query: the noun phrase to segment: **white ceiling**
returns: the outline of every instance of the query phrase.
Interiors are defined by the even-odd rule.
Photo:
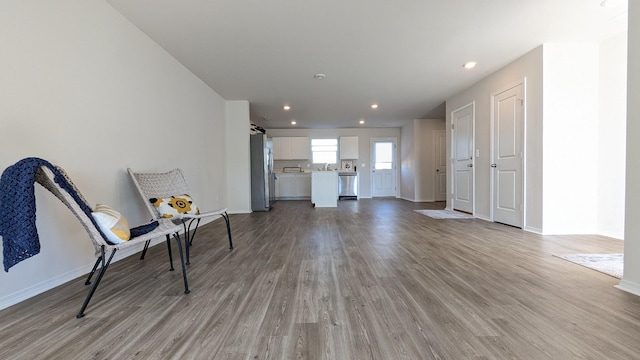
[[[226,100],[249,100],[253,117],[267,119],[263,124],[268,128],[291,128],[291,120],[296,119],[298,128],[330,128],[359,127],[358,121],[364,118],[366,127],[399,127],[411,119],[444,117],[443,101],[545,42],[600,41],[626,30],[626,0],[608,0],[611,6],[600,7],[601,0],[257,0],[107,0],[111,5],[200,78]],[[462,63],[475,60],[479,65],[471,71],[463,70]],[[324,80],[313,79],[315,73],[327,74]],[[374,102],[380,105],[375,111],[369,107]],[[290,105],[292,109],[284,112],[283,105]]]

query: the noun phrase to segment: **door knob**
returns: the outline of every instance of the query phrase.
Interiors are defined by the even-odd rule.
[[[469,168],[473,167],[473,164],[467,164],[467,167],[471,167]]]
[[[438,169],[436,169],[436,172],[440,172],[440,170]]]
[[[494,163],[494,164],[489,165],[493,168],[496,168],[497,166],[498,165]]]

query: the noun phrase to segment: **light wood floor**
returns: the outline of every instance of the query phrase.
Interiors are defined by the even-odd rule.
[[[503,225],[477,220],[435,220],[412,211],[421,208],[439,208],[444,204],[417,204],[395,199],[342,201],[337,209],[313,209],[307,201],[280,201],[270,213],[230,215],[236,249],[229,252],[223,220],[202,227],[195,241],[188,273],[192,292],[184,296],[180,271],[168,272],[166,248],[163,244],[153,247],[144,262],[133,256],[112,265],[82,320],[74,318],[87,291],[81,278],[0,312],[0,359],[540,359],[640,359],[640,298],[613,287],[619,280],[555,257],[551,254],[622,252],[622,241],[597,236],[541,236]]]

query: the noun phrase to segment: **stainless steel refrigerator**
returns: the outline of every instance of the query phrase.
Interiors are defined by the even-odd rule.
[[[273,163],[272,142],[268,140],[266,134],[255,134],[250,136],[251,183],[251,201],[252,211],[269,211],[275,201],[275,180],[273,170]]]

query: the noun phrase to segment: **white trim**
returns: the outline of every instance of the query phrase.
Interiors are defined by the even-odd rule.
[[[629,280],[621,280],[619,284],[614,286],[614,287],[624,291],[635,295],[640,296],[640,284],[628,281]]]
[[[445,141],[445,155],[444,153],[446,165],[445,180],[445,186],[446,184],[446,177],[449,172],[451,167],[449,163],[446,158],[446,128],[443,130],[434,130],[430,133],[432,133],[433,153],[433,164],[436,169],[438,168],[438,162],[436,149],[439,145],[436,140],[441,133]],[[436,200],[438,192],[439,178],[439,172],[435,172],[434,176],[433,193],[433,202],[442,201],[446,201],[448,194],[445,188],[444,200]]]
[[[537,228],[529,226],[525,226],[524,225],[523,230],[534,233],[541,235],[543,235],[542,229]]]
[[[16,304],[66,283],[75,280],[88,274],[95,262],[93,261],[90,263],[79,267],[75,269],[39,283],[0,298],[0,310],[7,308]],[[112,264],[133,255],[139,254],[142,250],[144,245],[141,242],[140,246],[134,246],[118,251],[114,257]],[[216,216],[202,220],[199,226],[203,226],[218,219],[222,216]],[[151,241],[150,247],[154,246],[160,243],[165,243],[166,239],[162,238],[158,238]],[[179,234],[183,234],[182,230]]]
[[[233,211],[228,211],[228,214],[248,214],[253,212],[250,210],[235,210]]]
[[[0,298],[0,310],[7,308],[66,283],[87,275],[94,264],[94,261],[88,264],[46,280],[39,283]],[[135,255],[140,253],[144,245],[141,243],[139,247],[137,246],[126,248],[117,252],[112,262],[113,263],[117,262],[130,256]],[[154,246],[160,243],[165,243],[165,238],[159,238],[151,241],[150,247]],[[79,308],[82,304],[78,303]]]
[[[20,290],[0,298],[0,310],[5,309],[16,304],[47,291],[58,286],[87,274],[89,269],[94,265],[92,264],[87,264],[71,271],[59,275],[41,282],[32,286]],[[80,307],[81,303],[78,303],[78,307]]]
[[[455,113],[471,106],[472,118],[472,134],[471,136],[473,157],[472,162],[472,193],[472,216],[476,211],[476,203],[475,199],[476,195],[476,174],[475,176],[476,168],[475,144],[476,134],[476,112],[475,99],[469,103],[451,111],[450,119],[453,126],[454,114]],[[450,190],[446,196],[451,198],[451,209],[453,212],[454,202],[453,192],[455,188],[455,167],[453,162],[454,158],[454,149],[455,145],[454,140],[455,129],[450,129],[450,157],[447,171],[450,175]]]

